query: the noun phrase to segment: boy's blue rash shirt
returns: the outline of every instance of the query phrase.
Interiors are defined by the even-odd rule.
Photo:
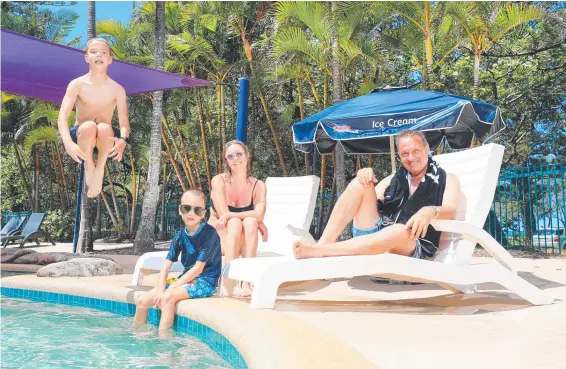
[[[221,271],[221,254],[220,239],[215,228],[203,221],[197,230],[194,235],[189,235],[185,227],[177,232],[171,241],[171,245],[166,259],[174,262],[180,259],[185,269],[179,278],[195,265],[197,261],[205,262],[205,266],[199,278],[202,278],[214,286],[217,284]]]

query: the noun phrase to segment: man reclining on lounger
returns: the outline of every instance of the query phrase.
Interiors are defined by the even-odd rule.
[[[377,182],[372,168],[365,168],[358,171],[357,178],[352,181],[337,201],[324,232],[315,246],[297,240],[292,247],[296,258],[378,254],[388,252],[421,259],[433,256],[438,248],[440,233],[430,226],[431,219],[454,219],[460,191],[457,176],[447,173],[434,161],[428,156],[430,148],[422,132],[406,130],[399,133],[397,137],[397,148],[403,166],[395,173],[380,181],[374,189],[373,183]],[[341,242],[336,242],[337,238],[352,219],[354,238]]]

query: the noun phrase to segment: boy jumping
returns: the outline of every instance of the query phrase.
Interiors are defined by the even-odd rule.
[[[205,195],[200,190],[188,190],[183,194],[179,208],[179,214],[184,222],[185,228],[176,233],[172,241],[165,263],[160,272],[156,286],[152,289],[138,297],[136,303],[137,307],[134,319],[134,326],[138,327],[146,323],[149,308],[154,305],[158,306],[162,312],[159,328],[160,336],[166,335],[165,331],[173,325],[176,303],[184,299],[209,297],[214,293],[221,271],[221,256],[220,239],[214,227],[204,221],[206,201]],[[178,278],[167,280],[168,274],[174,262],[178,260],[180,254],[184,271]]]
[[[111,51],[108,42],[101,38],[94,38],[87,43],[85,60],[89,67],[89,72],[85,75],[72,80],[69,84],[61,106],[58,118],[58,127],[66,152],[78,163],[84,160],[85,170],[85,181],[88,188],[87,197],[96,197],[101,192],[106,161],[108,157],[121,161],[130,133],[125,91],[123,87],[111,79],[107,74],[108,65],[112,63]],[[113,112],[117,108],[120,131],[113,129],[111,125]],[[69,130],[68,121],[74,105],[76,108],[76,119],[75,126]],[[93,153],[95,146],[98,150],[97,164],[94,163]]]

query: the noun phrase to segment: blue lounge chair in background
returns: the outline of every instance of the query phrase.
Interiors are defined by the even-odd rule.
[[[16,232],[16,234],[1,237],[0,241],[3,247],[6,247],[10,242],[14,242],[19,241],[20,243],[19,247],[23,247],[24,244],[29,241],[35,241],[39,245],[39,238],[45,238],[55,245],[55,243],[52,239],[49,233],[40,230],[41,225],[44,219],[45,215],[44,213],[32,213],[29,218],[27,222],[21,232]]]
[[[16,216],[11,218],[10,218],[6,224],[0,231],[0,237],[9,236],[14,234],[17,232],[24,221],[26,217],[27,216]]]

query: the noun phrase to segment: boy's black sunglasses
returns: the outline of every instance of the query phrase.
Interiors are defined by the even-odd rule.
[[[180,205],[179,208],[182,214],[187,214],[191,212],[192,209],[196,215],[199,216],[204,216],[206,209],[203,207],[199,207],[188,205]]]

